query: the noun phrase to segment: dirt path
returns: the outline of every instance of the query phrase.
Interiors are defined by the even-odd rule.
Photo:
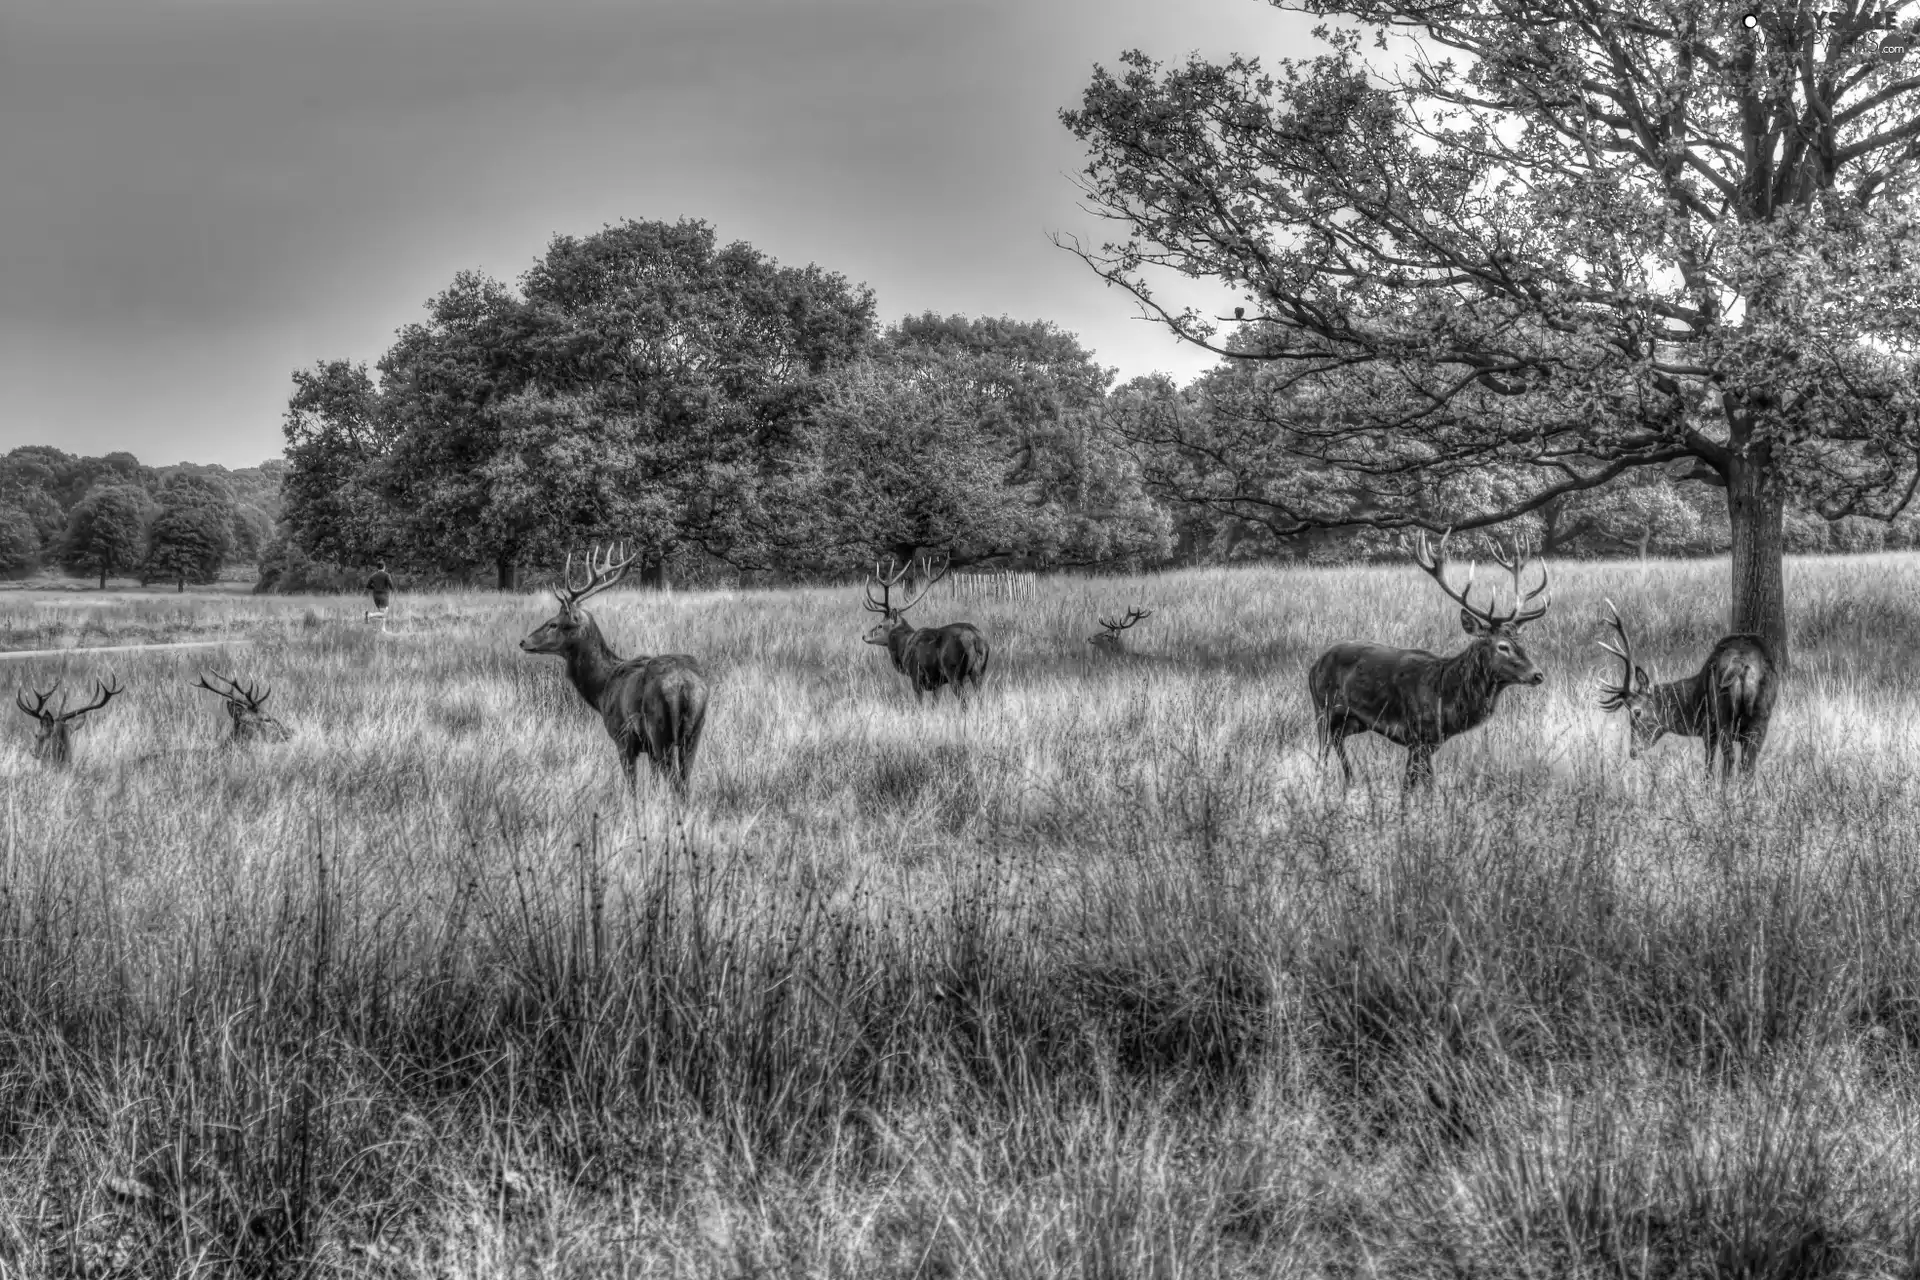
[[[85,646],[34,650],[0,651],[0,659],[65,656],[84,654],[102,654],[154,650],[243,645],[253,643],[249,637],[228,639],[102,646]]]

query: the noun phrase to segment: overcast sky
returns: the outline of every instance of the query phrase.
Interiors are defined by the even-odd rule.
[[[1306,19],[1243,0],[527,0],[4,0],[0,27],[0,449],[39,442],[90,455],[123,448],[156,465],[187,460],[245,466],[278,454],[291,370],[324,358],[374,359],[462,267],[514,282],[556,233],[584,235],[617,220],[699,218],[787,264],[814,262],[875,288],[883,320],[925,310],[1049,319],[1074,332],[1123,377],[1163,369],[1185,380],[1209,361],[1136,316],[1132,303],[1047,239],[1052,231],[1101,237],[1070,182],[1084,158],[1056,112],[1077,103],[1093,69],[1135,46],[1167,61],[1239,51],[1273,59],[1312,54]]]

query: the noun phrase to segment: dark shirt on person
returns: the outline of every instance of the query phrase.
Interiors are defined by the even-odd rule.
[[[375,572],[368,580],[366,585],[369,590],[378,595],[387,595],[393,590],[393,581],[390,575],[384,570]]]

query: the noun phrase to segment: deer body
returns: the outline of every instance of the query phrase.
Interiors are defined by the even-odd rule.
[[[561,611],[521,641],[522,651],[563,656],[569,681],[583,699],[598,712],[617,749],[628,786],[637,785],[637,760],[645,753],[654,769],[683,799],[687,792],[709,702],[709,687],[696,659],[684,654],[622,658],[610,649],[595,619],[579,602],[617,582],[634,558],[615,564],[610,551],[603,565],[590,556],[589,586],[561,594]]]
[[[1117,622],[1104,618],[1098,619],[1103,631],[1087,638],[1095,653],[1108,657],[1125,658],[1137,657],[1126,646],[1124,632],[1152,615],[1152,611],[1133,609],[1124,620]]]
[[[894,669],[908,676],[918,702],[931,692],[937,704],[939,689],[951,685],[963,708],[962,689],[969,681],[977,696],[991,654],[986,637],[973,624],[962,622],[935,628],[916,628],[904,619],[905,612],[919,602],[947,570],[935,573],[925,564],[921,588],[903,603],[895,604],[890,591],[901,584],[911,564],[888,576],[877,567],[866,587],[866,609],[883,616],[864,636],[865,643],[886,646]],[[882,592],[877,599],[872,592],[876,584]]]
[[[58,709],[49,709],[47,704],[59,687],[57,680],[54,687],[43,694],[36,691],[34,705],[29,705],[23,692],[16,695],[16,704],[22,712],[38,721],[32,751],[35,757],[51,766],[64,767],[71,763],[72,734],[83,717],[103,707],[122,690],[117,683],[111,686],[96,680],[95,699],[90,704],[72,711],[66,711],[66,696],[62,695]]]
[[[1502,561],[1515,576],[1515,610],[1500,617],[1467,604],[1472,582],[1458,595],[1445,585],[1442,560],[1432,554],[1423,535],[1415,558],[1461,606],[1462,627],[1472,639],[1465,650],[1444,657],[1428,651],[1352,642],[1338,644],[1324,652],[1309,670],[1308,683],[1322,759],[1331,750],[1340,760],[1343,784],[1351,782],[1352,770],[1344,745],[1346,737],[1371,731],[1408,750],[1404,786],[1432,785],[1431,756],[1444,741],[1482,725],[1495,711],[1502,691],[1511,684],[1540,685],[1545,680],[1518,640],[1517,628],[1545,613],[1546,605],[1526,607],[1546,589],[1546,581],[1523,598],[1519,598],[1520,555]]]
[[[195,686],[223,697],[232,725],[232,733],[226,745],[237,746],[255,742],[284,742],[290,738],[290,731],[279,721],[261,709],[270,692],[257,693],[250,687],[244,687],[229,678],[213,673],[213,678],[226,686],[222,688],[207,683],[204,674]]]
[[[1612,624],[1622,639],[1621,649],[1602,643],[1602,647],[1623,661],[1620,683],[1603,687],[1603,710],[1629,710],[1629,759],[1636,759],[1668,734],[1704,739],[1706,771],[1726,778],[1738,766],[1742,774],[1751,774],[1764,744],[1777,691],[1776,671],[1769,649],[1757,635],[1731,634],[1719,639],[1700,670],[1689,677],[1656,685],[1632,659],[1632,648],[1618,614],[1609,601]]]
[[[917,628],[898,618],[885,631],[884,641],[895,669],[909,678],[919,702],[923,694],[932,693],[937,703],[939,689],[951,685],[958,700],[963,683],[970,681],[976,693],[991,654],[987,640],[972,623],[955,623],[936,628]]]

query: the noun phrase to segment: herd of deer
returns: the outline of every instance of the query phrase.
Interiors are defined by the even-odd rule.
[[[1345,738],[1371,731],[1408,750],[1404,786],[1432,785],[1432,753],[1447,740],[1487,721],[1505,687],[1545,682],[1519,640],[1518,629],[1544,616],[1549,606],[1545,566],[1536,587],[1522,592],[1526,558],[1518,547],[1494,558],[1511,575],[1515,604],[1503,614],[1472,605],[1473,572],[1458,593],[1446,583],[1445,536],[1436,550],[1422,532],[1413,551],[1415,561],[1460,608],[1468,647],[1452,655],[1355,642],[1334,645],[1311,666],[1307,677],[1323,763],[1329,751],[1338,756],[1344,785],[1352,779]],[[588,553],[585,583],[574,586],[570,553],[563,572],[558,612],[520,642],[523,651],[564,657],[568,679],[582,698],[600,714],[632,787],[640,755],[684,798],[705,721],[710,689],[696,659],[682,654],[626,658],[614,654],[584,602],[620,581],[637,557],[595,548]],[[1656,686],[1635,660],[1626,627],[1609,600],[1609,623],[1620,642],[1600,646],[1621,661],[1621,676],[1601,687],[1601,709],[1628,711],[1633,759],[1669,733],[1705,739],[1708,774],[1751,773],[1765,739],[1776,692],[1776,669],[1764,643],[1741,633],[1720,638],[1697,674]],[[956,701],[968,685],[977,693],[991,654],[986,638],[971,622],[916,628],[904,617],[946,572],[923,560],[919,588],[896,603],[912,565],[889,572],[877,564],[865,587],[865,608],[882,616],[863,639],[886,648],[893,667],[907,677],[918,701],[951,685]],[[47,707],[56,688],[16,704],[39,723],[33,752],[49,764],[67,764],[75,722],[106,705],[122,688],[97,682],[93,702],[75,710]],[[215,674],[221,688],[202,679],[194,686],[222,696],[233,724],[228,744],[286,740],[287,729],[260,709],[268,694]],[[1102,631],[1088,640],[1098,654],[1124,655],[1123,633],[1152,614],[1132,609],[1121,622],[1100,619]]]

